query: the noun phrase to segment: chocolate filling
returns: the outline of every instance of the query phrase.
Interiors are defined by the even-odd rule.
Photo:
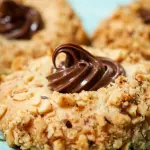
[[[11,0],[4,0],[1,2],[0,11],[0,34],[1,34],[10,39],[26,39],[31,38],[32,35],[37,31],[43,27],[43,24],[41,16],[39,12],[34,8],[18,4]]]
[[[142,8],[140,10],[139,8],[139,13],[141,18],[145,24],[150,24],[150,9]]]
[[[82,91],[82,90],[89,91],[93,91],[97,90],[102,87],[107,86],[110,82],[114,82],[114,81],[117,77],[121,75],[125,75],[125,71],[123,67],[118,63],[108,58],[102,57],[96,57],[92,55],[88,52],[79,46],[72,44],[66,44],[58,47],[53,54],[52,58],[55,69],[51,75],[47,77],[49,81],[49,84],[50,90],[57,91],[63,93],[78,93]],[[56,57],[61,53],[65,53],[66,55],[66,59],[58,68],[56,65]]]

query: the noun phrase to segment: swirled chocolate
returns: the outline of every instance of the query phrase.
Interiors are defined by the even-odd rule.
[[[125,71],[123,67],[118,63],[110,59],[102,57],[96,57],[92,55],[88,52],[82,48],[76,45],[72,44],[66,44],[58,47],[53,54],[52,60],[55,68],[53,72],[50,76],[47,77],[49,81],[49,86],[51,90],[56,91],[63,93],[77,93],[83,91],[81,90],[89,91],[93,91],[97,90],[102,87],[107,86],[109,83],[114,81],[117,77],[121,75],[125,75]],[[56,65],[56,58],[60,53],[64,53],[66,54],[66,58],[64,62],[58,67]]]
[[[35,9],[30,7],[15,3],[14,1],[10,0],[2,0],[0,7],[0,33],[8,38],[13,39],[26,39],[31,37],[37,30],[41,29],[43,24],[42,21],[40,13]]]
[[[145,24],[150,24],[150,9],[142,8],[140,10],[139,8],[139,13],[141,18]]]

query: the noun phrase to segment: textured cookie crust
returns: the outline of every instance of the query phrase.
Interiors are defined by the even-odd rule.
[[[116,50],[119,55],[114,59],[120,61],[124,67],[127,73],[127,77],[120,76],[115,82],[107,86],[96,91],[86,92],[84,91],[77,94],[63,94],[56,92],[49,91],[47,77],[51,72],[52,63],[50,57],[46,56],[37,60],[32,61],[24,70],[19,71],[4,78],[4,82],[0,85],[0,129],[3,133],[8,144],[12,147],[16,145],[22,149],[41,150],[118,150],[116,149],[125,150],[130,150],[130,148],[136,150],[146,150],[150,149],[149,145],[150,137],[150,91],[150,71],[150,62],[141,59],[141,57],[137,55],[122,55],[123,50]],[[102,56],[112,56],[113,50],[105,50],[98,54]],[[100,51],[95,49],[95,54]],[[87,49],[90,51],[94,51],[94,49]],[[109,51],[108,55],[106,51]]]
[[[150,1],[148,0],[137,0],[139,1],[133,3],[128,6],[123,6],[117,9],[115,13],[109,18],[108,19],[103,21],[98,28],[94,34],[92,39],[93,41],[93,45],[97,47],[101,47],[120,48],[126,48],[126,50],[131,51],[135,51],[140,53],[146,57],[146,58],[150,58],[150,22],[146,24],[142,19],[139,13],[139,10],[144,8],[149,10],[150,8]],[[149,13],[144,16],[150,19],[150,17]]]
[[[36,57],[43,56],[48,51],[53,49],[57,46],[64,43],[71,43],[84,44],[88,44],[89,41],[87,36],[84,31],[80,21],[73,11],[72,9],[66,1],[67,0],[14,0],[17,2],[34,7],[35,8],[40,12],[44,22],[44,28],[36,33],[30,40],[9,40],[2,36],[0,36],[0,73],[6,73],[8,72],[10,67],[11,67],[11,63],[14,58],[20,56],[26,56],[35,58]]]

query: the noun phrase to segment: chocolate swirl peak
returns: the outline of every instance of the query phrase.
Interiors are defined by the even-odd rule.
[[[49,81],[49,86],[51,90],[56,91],[63,93],[77,93],[83,91],[81,90],[90,91],[94,91],[109,84],[109,83],[114,81],[117,77],[121,75],[125,75],[125,71],[122,66],[118,63],[114,61],[107,58],[101,57],[96,57],[92,55],[88,52],[79,46],[72,44],[66,44],[60,46],[56,48],[55,52],[53,53],[52,60],[55,68],[53,72],[50,76],[47,77]],[[60,53],[64,53],[66,54],[66,58],[64,62],[58,67],[56,65],[56,58]]]
[[[42,21],[41,17],[39,13],[36,9],[30,7],[15,3],[14,1],[10,0],[2,0],[1,4],[0,5],[0,33],[8,38],[13,39],[26,39],[31,37],[37,30],[41,29],[42,25]]]

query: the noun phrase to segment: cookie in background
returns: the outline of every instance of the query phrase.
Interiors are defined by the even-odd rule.
[[[80,19],[76,15],[73,10],[68,3],[64,0],[31,0],[2,0],[0,6],[0,65],[0,74],[8,74],[11,70],[11,65],[13,60],[17,57],[24,57],[28,59],[32,58],[36,58],[40,57],[44,55],[49,51],[53,51],[54,48],[59,45],[68,42],[79,44],[89,44],[89,40],[81,24]]]
[[[113,49],[114,48],[125,48],[128,52],[134,51],[138,53],[141,53],[146,59],[150,59],[150,8],[150,1],[148,0],[138,0],[126,6],[122,6],[117,9],[112,16],[102,22],[97,29],[93,35],[92,40],[94,46],[99,47],[108,47]]]

